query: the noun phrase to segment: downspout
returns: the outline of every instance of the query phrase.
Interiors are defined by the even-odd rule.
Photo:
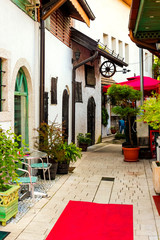
[[[141,98],[141,105],[143,105],[144,97],[144,75],[143,77],[144,73],[144,72],[143,68],[144,70],[143,62],[143,48],[139,48],[140,63],[140,85],[141,95],[142,93]]]
[[[44,20],[41,19],[40,22],[40,122],[41,124],[44,120],[44,98],[45,82],[45,31]]]
[[[75,143],[75,85],[76,73],[76,69],[80,67],[88,62],[93,61],[96,57],[97,59],[98,53],[98,51],[96,51],[93,56],[90,57],[86,59],[74,66],[73,65],[72,76],[72,142]]]

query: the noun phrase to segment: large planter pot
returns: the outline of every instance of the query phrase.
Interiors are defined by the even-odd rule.
[[[79,148],[83,149],[81,150],[83,151],[87,151],[88,145],[87,143],[79,143]]]
[[[139,157],[139,152],[140,148],[139,147],[131,148],[122,147],[122,148],[124,155],[124,161],[131,162],[133,162],[138,161]]]
[[[60,162],[58,163],[57,174],[68,174],[69,168],[69,163],[66,162],[68,161],[63,161],[65,162]]]
[[[15,217],[18,211],[18,192],[19,186],[15,185],[10,185],[10,187],[7,191],[3,192],[0,192],[0,221],[1,221],[3,226],[5,226],[7,221],[12,217]]]
[[[160,194],[160,166],[157,165],[157,162],[152,162],[152,166],[153,178],[153,185],[156,193]]]
[[[52,164],[50,168],[50,174],[51,180],[54,180],[56,176],[58,166],[58,162],[54,162],[56,161],[52,159],[49,159],[49,163],[51,163]],[[38,170],[42,180],[43,178],[44,180],[43,171],[44,170]],[[45,174],[46,180],[49,180],[49,177],[48,172],[47,170]]]
[[[116,133],[116,129],[111,129],[111,133],[114,134]]]

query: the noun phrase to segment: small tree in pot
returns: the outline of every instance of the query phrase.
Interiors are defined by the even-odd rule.
[[[39,149],[39,150],[47,153],[49,160],[49,161],[52,165],[50,169],[51,175],[51,179],[55,179],[56,174],[58,165],[58,162],[63,158],[64,154],[64,149],[60,148],[63,143],[63,132],[60,124],[53,122],[52,124],[48,124],[44,122],[45,123],[41,123],[39,128],[35,129],[39,134],[35,139],[35,147]]]
[[[84,133],[86,134],[80,133],[77,135],[77,139],[79,147],[80,149],[81,147],[82,151],[87,151],[87,148],[91,142],[91,134],[89,133]]]
[[[137,108],[135,102],[141,98],[141,94],[140,91],[135,90],[131,87],[126,85],[122,85],[114,84],[108,89],[107,94],[113,107],[112,109],[113,113],[117,114],[121,117],[126,119],[128,121],[129,135],[129,140],[130,148],[134,149],[134,146],[131,129],[131,119],[132,117],[137,115],[139,111],[139,110],[138,106]],[[129,159],[129,156],[126,156],[124,151],[125,162],[126,161],[133,161],[132,157],[131,155],[131,159]],[[127,150],[123,148],[123,150],[129,152],[128,148]],[[136,156],[136,160],[138,160],[138,156]],[[137,148],[137,151],[139,151],[139,148]]]
[[[68,144],[69,143],[65,142],[61,145],[61,149],[64,151],[64,155],[58,163],[58,166],[57,173],[62,174],[67,174],[69,169],[69,166],[70,162],[76,162],[78,157],[80,160],[81,156],[81,149],[76,146],[76,145],[72,143]]]

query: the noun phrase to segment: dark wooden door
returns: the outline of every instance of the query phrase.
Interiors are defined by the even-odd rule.
[[[69,96],[67,90],[64,90],[63,94],[62,105],[62,124],[63,132],[63,136],[65,140],[66,141],[68,142],[69,125]]]
[[[87,125],[88,123],[87,129],[88,131],[86,132],[91,133],[91,145],[95,144],[95,109],[96,105],[93,97],[92,97],[88,100],[87,113]]]

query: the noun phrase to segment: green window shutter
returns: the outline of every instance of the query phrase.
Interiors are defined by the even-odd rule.
[[[28,15],[32,18],[35,19],[35,14],[34,10],[36,9],[32,8],[31,11],[27,10],[27,8],[25,7],[33,5],[31,3],[31,1],[25,0],[10,0],[14,3],[22,10]]]

